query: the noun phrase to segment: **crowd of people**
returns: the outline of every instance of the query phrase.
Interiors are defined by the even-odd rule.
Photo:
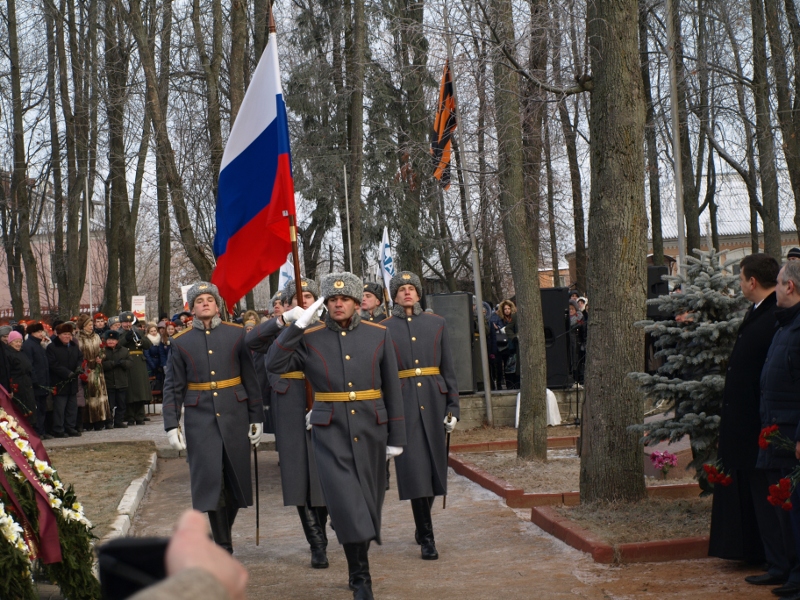
[[[148,418],[145,414],[145,404],[151,402],[153,391],[161,391],[171,348],[170,337],[186,327],[192,316],[188,312],[176,314],[172,320],[163,319],[156,324],[140,323],[131,311],[108,318],[102,313],[77,315],[69,321],[55,320],[50,324],[44,321],[22,321],[0,326],[0,384],[6,389],[43,439],[77,437],[86,432],[144,424]]]

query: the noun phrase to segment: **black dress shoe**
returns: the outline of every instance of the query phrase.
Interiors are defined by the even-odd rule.
[[[795,583],[791,582],[788,582],[783,585],[772,590],[772,593],[780,597],[784,597],[797,596],[800,592],[800,584]]]
[[[150,418],[145,416],[143,420],[145,421],[149,421],[151,420]]]
[[[124,422],[122,422],[120,423],[116,424],[115,423],[114,428],[127,428],[128,426],[128,424]]]
[[[42,440],[46,440],[53,439],[53,436],[45,433],[46,434],[41,435],[40,438]]]
[[[768,573],[760,575],[753,575],[745,577],[745,582],[755,585],[780,585],[785,584],[787,580],[787,576],[779,576],[771,575]]]
[[[52,437],[55,438],[68,438],[69,436],[67,433],[63,432],[55,432]]]
[[[69,437],[81,437],[82,435],[83,434],[79,431],[75,430],[67,430],[66,433],[67,433]]]

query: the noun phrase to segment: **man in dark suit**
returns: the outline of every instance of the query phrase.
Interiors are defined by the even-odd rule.
[[[715,486],[713,500],[709,555],[727,559],[744,560],[752,564],[764,563],[765,556],[754,503],[765,504],[764,511],[773,508],[767,504],[763,471],[754,470],[758,454],[760,383],[761,371],[776,329],[776,299],[775,288],[779,266],[775,259],[765,254],[753,254],[745,257],[740,264],[740,284],[743,295],[752,303],[739,329],[737,340],[729,358],[722,404],[718,455],[725,469],[732,476],[732,483],[729,487]]]

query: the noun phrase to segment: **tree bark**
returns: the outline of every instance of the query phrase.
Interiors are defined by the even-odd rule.
[[[165,166],[162,159],[157,157],[156,162],[157,188],[157,207],[159,239],[159,269],[157,302],[159,314],[171,315],[170,297],[172,265],[171,238],[171,225],[169,211],[169,193]],[[169,81],[171,65],[172,4],[172,0],[164,0],[162,7],[161,47],[159,61],[159,100],[162,111],[165,115],[168,109],[169,87]],[[140,149],[140,158],[143,156],[141,152],[142,147],[146,149],[149,142],[150,122],[149,114],[146,110],[145,121],[147,136],[143,136],[142,145]]]
[[[362,274],[362,265],[361,202],[363,171],[363,161],[364,79],[366,58],[366,27],[365,0],[353,0],[353,18],[352,41],[348,58],[347,74],[350,99],[348,126],[348,142],[349,160],[348,179],[350,238],[353,254],[353,264],[349,264],[349,256],[346,262],[349,271],[359,276]]]
[[[7,24],[8,30],[12,101],[13,155],[13,171],[11,183],[11,200],[16,212],[18,244],[20,253],[25,270],[25,279],[27,286],[29,315],[37,319],[41,318],[41,310],[38,284],[39,280],[37,263],[31,247],[30,234],[30,209],[28,193],[27,170],[24,131],[24,114],[21,85],[20,62],[17,31],[16,0],[7,0]],[[15,318],[23,318],[21,314]]]
[[[493,66],[495,85],[495,118],[497,133],[499,198],[503,226],[517,300],[519,331],[519,362],[521,378],[521,396],[518,438],[518,456],[547,460],[546,428],[546,365],[540,294],[538,282],[538,265],[537,250],[529,230],[531,224],[524,202],[523,138],[521,118],[519,74],[509,67],[505,58],[505,52],[515,52],[515,39],[511,0],[492,0],[490,5],[492,18],[503,45],[493,48]]]
[[[580,481],[581,501],[616,500],[633,501],[645,498],[642,452],[638,434],[628,431],[628,425],[643,422],[643,404],[637,388],[627,374],[643,370],[643,333],[633,322],[644,318],[646,293],[646,217],[644,201],[644,140],[645,112],[637,35],[638,0],[590,0],[587,7],[587,29],[594,86],[590,110],[591,168],[592,180],[589,225],[588,297],[592,300],[592,317],[589,322]]]
[[[647,22],[649,10],[646,0],[639,0],[639,45],[644,96],[646,105],[646,121],[645,138],[647,150],[647,167],[650,208],[651,232],[653,255],[653,265],[660,266],[664,264],[659,168],[658,163],[658,151],[656,133],[655,108],[651,92],[650,59],[648,44],[648,29]]]
[[[557,244],[557,236],[555,220],[554,193],[555,195],[551,151],[550,143],[549,114],[546,109],[543,116],[545,165],[546,171],[547,195],[548,223],[551,253],[551,261],[553,277],[553,287],[561,287],[561,281],[559,267],[559,256]]]
[[[778,182],[774,143],[770,120],[770,94],[767,73],[766,33],[764,17],[764,6],[761,0],[750,0],[753,35],[753,80],[752,84],[756,117],[756,143],[758,150],[763,209],[762,216],[764,230],[764,252],[780,262],[782,254],[779,215]]]

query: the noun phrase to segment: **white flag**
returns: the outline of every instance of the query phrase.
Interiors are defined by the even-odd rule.
[[[287,261],[282,265],[280,269],[279,276],[278,291],[282,291],[286,286],[289,281],[294,280],[294,267],[291,253],[287,257]]]
[[[379,255],[380,267],[386,291],[389,293],[390,287],[389,283],[391,279],[395,274],[395,268],[392,251],[389,238],[388,228],[384,227],[383,235]]]

